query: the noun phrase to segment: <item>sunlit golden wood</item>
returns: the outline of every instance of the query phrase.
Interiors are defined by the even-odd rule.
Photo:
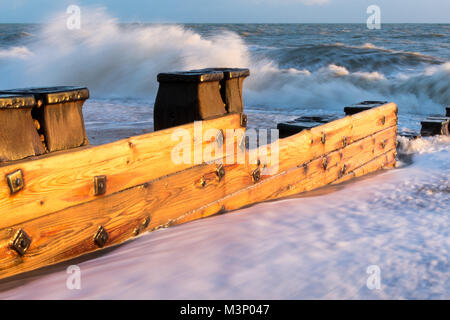
[[[24,175],[25,187],[20,193],[11,195],[6,179],[0,179],[0,209],[1,215],[0,228],[12,225],[53,212],[78,204],[96,199],[94,192],[94,177],[100,175],[106,175],[108,180],[105,196],[190,167],[194,166],[194,149],[201,141],[194,141],[194,125],[190,124],[178,127],[133,137],[108,144],[83,149],[71,152],[63,152],[31,161],[24,161],[0,167],[0,178],[21,168]],[[186,130],[190,137],[191,151],[190,163],[174,164],[171,158],[171,151],[181,140],[171,140],[172,133],[181,129]],[[223,130],[240,128],[240,114],[232,114],[212,120],[203,121],[202,126],[203,133],[210,129],[219,128]],[[199,150],[201,151],[214,142],[214,137],[204,141]],[[224,145],[228,144],[225,137]],[[229,143],[235,144],[235,140]]]
[[[8,169],[23,168],[26,188],[14,196],[7,195],[4,185],[0,187],[8,201],[2,200],[0,210],[5,218],[0,224],[0,279],[76,257],[100,249],[93,238],[101,225],[109,235],[105,247],[120,243],[140,233],[190,221],[214,214],[237,209],[258,202],[282,198],[318,188],[326,185],[340,182],[384,168],[391,168],[395,163],[397,127],[396,105],[388,104],[308,130],[287,138],[279,140],[279,163],[277,172],[255,178],[255,170],[262,170],[265,163],[249,163],[251,151],[246,151],[245,163],[230,163],[229,156],[224,157],[222,168],[218,163],[194,165],[182,164],[178,166],[170,162],[170,151],[177,142],[169,143],[172,129],[132,138],[107,145],[57,155],[11,165]],[[10,247],[12,240],[19,230],[23,230],[31,240],[30,246],[22,256]],[[240,115],[232,115],[207,122],[203,127],[239,128]],[[103,196],[93,197],[93,177],[102,174],[108,175],[107,193]],[[39,205],[43,207],[51,201],[46,210],[33,211],[34,202],[45,197],[45,203]],[[237,151],[237,140],[227,142]],[[214,139],[205,143],[204,147],[212,143]],[[189,124],[186,130],[194,130]]]

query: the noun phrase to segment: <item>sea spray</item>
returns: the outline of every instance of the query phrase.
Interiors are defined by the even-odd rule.
[[[328,109],[334,112],[342,110],[343,106],[364,100],[389,100],[397,103],[401,113],[422,114],[442,114],[444,105],[450,101],[450,68],[446,58],[409,50],[391,49],[362,40],[360,44],[336,42],[310,44],[299,35],[296,42],[291,43],[287,35],[288,47],[269,42],[270,33],[266,26],[257,27],[262,30],[241,37],[243,26],[223,28],[211,26],[202,34],[194,27],[163,24],[121,24],[102,9],[83,10],[83,27],[79,30],[66,29],[66,14],[61,14],[53,17],[23,43],[19,42],[0,49],[0,71],[8,76],[0,79],[0,87],[7,88],[30,86],[71,85],[84,85],[90,88],[92,98],[141,98],[153,103],[158,85],[155,77],[159,72],[211,67],[249,67],[252,75],[246,80],[244,101],[247,109],[260,109],[287,112],[298,109]],[[260,34],[263,40],[258,40],[257,44],[248,42]],[[297,32],[310,28],[293,26]],[[317,35],[312,42],[321,40]]]

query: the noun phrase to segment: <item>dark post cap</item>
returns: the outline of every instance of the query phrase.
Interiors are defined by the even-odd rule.
[[[219,81],[224,78],[223,72],[216,71],[210,70],[191,70],[191,71],[164,73],[158,74],[157,78],[158,82],[198,82],[196,83],[202,82]]]
[[[346,115],[351,115],[380,106],[389,103],[386,101],[364,101],[359,103],[344,107],[344,111]]]

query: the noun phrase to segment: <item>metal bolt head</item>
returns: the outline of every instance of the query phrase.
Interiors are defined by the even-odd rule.
[[[304,170],[305,175],[308,171],[308,163],[305,163],[303,164],[302,165],[303,168]]]
[[[240,119],[240,123],[241,127],[246,127],[247,125],[247,115],[242,113]]]
[[[106,182],[107,178],[106,175],[100,175],[102,176],[98,176],[94,177],[94,194],[97,195],[101,195],[106,193]]]
[[[254,183],[258,182],[260,179],[260,169],[259,167],[255,169],[252,173],[252,179]]]
[[[24,183],[23,174],[21,170],[20,169],[11,173],[6,176],[7,182],[11,192],[11,194],[13,194],[23,189],[24,187]]]
[[[322,166],[324,170],[326,170],[328,166],[328,158],[326,157],[323,158]]]
[[[105,245],[109,238],[109,236],[107,232],[104,228],[103,226],[100,226],[94,236],[94,242],[97,246],[101,248],[102,247]]]
[[[346,165],[345,163],[339,172],[339,177],[341,177],[346,173],[347,169]]]
[[[225,170],[222,164],[220,164],[216,169],[216,174],[219,180],[220,181],[225,175]]]
[[[23,229],[19,229],[15,235],[11,244],[11,248],[15,250],[20,256],[23,256],[31,245],[31,239],[26,233]]]
[[[144,229],[147,228],[150,222],[151,221],[150,216],[148,216],[143,220],[142,224],[142,228]]]

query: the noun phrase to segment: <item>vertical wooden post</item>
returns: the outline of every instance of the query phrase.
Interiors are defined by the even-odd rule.
[[[85,100],[89,98],[89,92],[87,88],[81,87],[61,87],[27,88],[2,91],[3,93],[32,95],[36,101],[36,105],[32,112],[32,116],[35,120],[38,131],[45,148],[50,152],[78,147],[89,144],[86,133],[82,111],[82,107]]]
[[[225,106],[220,94],[219,87],[219,81],[223,79],[223,73],[210,71],[190,71],[186,72],[160,73],[157,78],[159,86],[154,108],[154,127],[155,131],[193,122],[193,121],[206,119],[226,113]]]
[[[0,94],[0,161],[9,161],[21,159],[31,156],[43,154],[45,151],[34,122],[31,113],[32,108],[36,105],[36,101],[32,95],[10,94]]]
[[[230,113],[234,112],[241,113],[243,112],[243,85],[244,79],[250,75],[249,69],[243,68],[212,68],[208,70],[220,71],[223,72],[224,76],[223,80],[220,82],[221,86],[221,94],[226,106],[226,110]]]
[[[154,112],[154,125],[155,131],[200,120],[208,119],[216,116],[220,116],[229,113],[243,113],[243,100],[242,95],[243,81],[249,74],[249,69],[225,68],[205,68],[207,69],[193,70],[184,72],[162,73],[158,75],[159,87],[155,103]]]

